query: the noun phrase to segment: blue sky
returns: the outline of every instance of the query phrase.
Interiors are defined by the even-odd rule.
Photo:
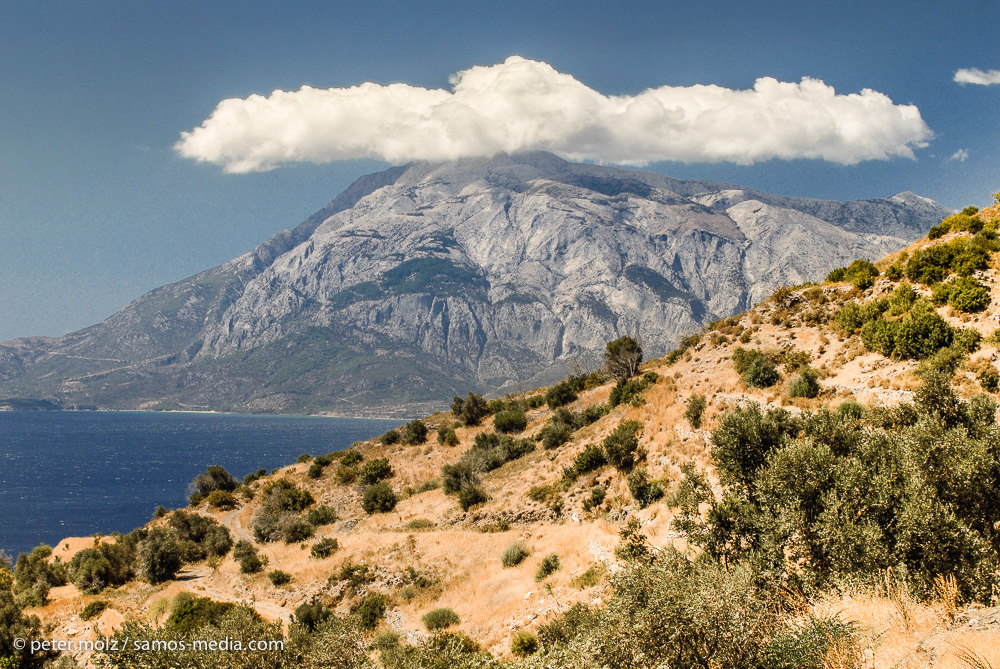
[[[358,157],[319,164],[295,162],[264,172],[225,174],[224,165],[182,157],[174,148],[182,134],[203,125],[221,100],[309,87],[337,89],[370,82],[450,90],[449,77],[475,66],[496,66],[513,54],[545,64],[604,96],[634,96],[649,88],[707,85],[746,91],[762,76],[793,84],[809,76],[845,95],[872,88],[898,106],[915,105],[932,138],[910,144],[913,156],[844,164],[828,159],[762,159],[755,163],[654,161],[647,167],[676,177],[717,179],[783,194],[839,199],[882,197],[909,189],[952,207],[987,204],[1000,185],[1000,85],[958,84],[952,78],[960,68],[1000,69],[995,3],[887,2],[645,2],[432,2],[414,3],[75,1],[0,2],[0,339],[59,334],[100,321],[142,293],[232,258],[321,208],[355,178],[389,163]]]

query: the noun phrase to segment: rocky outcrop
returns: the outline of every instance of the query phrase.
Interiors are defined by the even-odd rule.
[[[649,354],[660,355],[701,324],[746,309],[780,286],[814,280],[858,257],[877,258],[904,246],[950,212],[909,192],[887,199],[843,203],[782,197],[712,182],[674,180],[659,174],[569,163],[544,152],[400,167],[364,177],[296,229],[280,233],[251,253],[184,281],[153,291],[101,324],[58,340],[0,345],[0,394],[50,396],[65,402],[101,405],[356,412],[362,406],[426,409],[457,392],[528,387],[560,377],[575,358],[593,364],[608,340],[624,334],[639,336]]]

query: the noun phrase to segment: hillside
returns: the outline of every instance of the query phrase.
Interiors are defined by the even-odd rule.
[[[0,399],[44,400],[58,406],[121,409],[211,409],[231,411],[413,416],[440,408],[454,393],[516,391],[558,381],[578,361],[597,365],[606,342],[625,334],[640,337],[649,356],[666,354],[686,332],[747,309],[780,286],[816,279],[856,258],[875,259],[903,247],[951,212],[910,192],[868,201],[838,202],[779,196],[727,184],[676,180],[654,173],[570,163],[544,152],[511,156],[407,165],[364,177],[294,230],[281,232],[254,251],[185,280],[152,291],[102,323],[61,338],[30,338],[0,344]]]
[[[129,578],[121,586],[86,596],[73,584],[51,588],[46,605],[28,609],[53,626],[53,638],[95,638],[91,626],[109,635],[127,619],[144,622],[117,635],[170,634],[168,621],[188,601],[181,593],[251,606],[264,620],[281,622],[299,658],[261,660],[259,666],[508,667],[665,666],[870,667],[1000,667],[1000,506],[1000,432],[995,424],[1000,352],[1000,205],[951,217],[927,237],[875,263],[853,262],[824,283],[780,289],[753,309],[708,325],[667,356],[645,362],[631,380],[616,381],[603,370],[582,367],[561,383],[480,404],[466,394],[451,413],[436,413],[382,438],[252,477],[231,494],[216,493],[185,511],[212,520],[255,548],[268,564],[249,574],[233,556],[192,560],[160,584]],[[193,524],[183,513],[165,512],[142,537],[115,537],[110,545],[133,546],[140,562],[160,540]],[[230,612],[205,633],[282,633]],[[441,607],[458,616],[445,635],[431,635],[423,618]],[[63,565],[93,541],[69,538],[54,549]],[[100,599],[108,608],[88,623],[79,620],[80,610]],[[328,609],[335,616],[307,635],[302,625]],[[269,572],[286,571],[290,582],[274,586]],[[628,341],[623,348],[611,362],[628,362]],[[511,650],[530,651],[532,638],[541,646],[520,659]],[[124,666],[129,658],[110,656],[111,666]],[[329,555],[313,555],[325,539]],[[422,441],[418,422],[430,430]]]

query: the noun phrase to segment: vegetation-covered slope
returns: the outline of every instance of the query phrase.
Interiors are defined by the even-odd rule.
[[[954,216],[927,238],[877,263],[854,262],[822,284],[783,289],[750,311],[712,324],[664,358],[641,364],[638,343],[626,337],[610,343],[601,370],[581,369],[560,384],[487,401],[472,393],[456,398],[450,411],[412,422],[371,441],[237,481],[214,469],[194,481],[191,509],[162,512],[146,527],[126,536],[67,542],[19,559],[13,579],[0,583],[0,616],[27,630],[33,613],[55,627],[52,636],[186,642],[222,638],[284,641],[284,650],[93,653],[88,660],[113,666],[500,667],[1000,667],[1000,432],[996,419],[1000,270],[996,230],[1000,214],[996,208]],[[33,666],[44,658],[9,651],[12,634],[0,626],[0,651],[15,666]]]

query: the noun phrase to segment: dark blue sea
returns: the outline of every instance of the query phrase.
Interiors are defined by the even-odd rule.
[[[147,522],[158,504],[170,509],[185,506],[187,484],[210,465],[217,463],[239,478],[262,467],[268,470],[293,463],[300,454],[320,455],[345,448],[353,442],[368,439],[399,425],[401,421],[310,417],[128,412],[0,412],[0,548],[13,558],[41,543],[53,545],[64,537],[127,532]]]

